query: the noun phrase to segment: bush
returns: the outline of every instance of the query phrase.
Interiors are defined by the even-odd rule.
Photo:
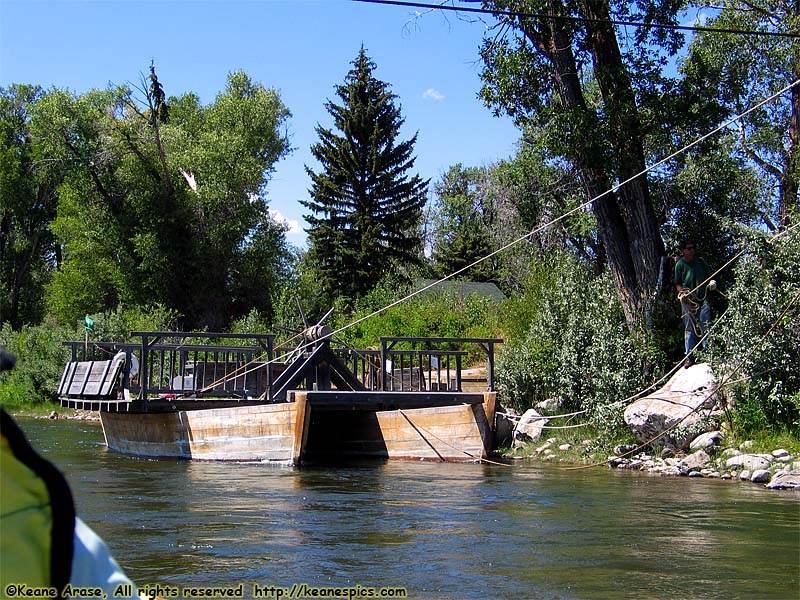
[[[362,348],[379,346],[381,336],[436,337],[472,337],[479,338],[496,337],[498,316],[502,311],[497,303],[474,294],[462,298],[454,293],[439,291],[434,288],[348,328],[336,336],[353,347]],[[398,286],[388,279],[380,284],[364,297],[358,300],[354,311],[347,311],[338,303],[330,324],[337,330],[390,305],[409,293],[408,288]],[[467,358],[472,361],[484,360],[485,355],[476,348],[463,348],[475,352]]]
[[[715,336],[712,351],[716,362],[724,366],[728,373],[739,367],[732,379],[742,382],[731,387],[729,394],[734,404],[734,425],[746,432],[767,428],[800,428],[800,342],[800,269],[800,238],[796,231],[769,243],[763,238],[752,239],[749,243],[753,250],[742,256],[735,270],[735,280],[727,295],[730,303],[728,317],[723,321],[721,334]],[[772,326],[772,332],[762,340]]]
[[[524,410],[547,398],[557,398],[566,412],[583,409],[592,409],[618,400],[641,387],[647,369],[660,354],[655,347],[648,345],[629,332],[609,274],[595,275],[575,260],[565,255],[550,258],[544,268],[534,269],[539,275],[526,283],[525,296],[534,307],[532,320],[526,334],[510,341],[498,360],[497,385],[503,401],[519,410]]]
[[[231,323],[230,332],[233,333],[247,334],[252,333],[263,333],[271,331],[268,318],[260,313],[257,309],[252,309],[247,315]]]
[[[69,352],[62,342],[71,336],[69,330],[60,326],[52,319],[47,319],[41,325],[27,326],[15,333],[7,322],[0,330],[0,345],[16,356],[17,361],[15,369],[0,376],[0,404],[9,407],[17,407],[27,404],[35,404],[55,399],[56,388],[65,364],[69,356]]]
[[[180,318],[179,312],[159,304],[150,305],[128,307],[118,306],[111,310],[90,315],[94,322],[93,331],[89,333],[89,341],[118,342],[140,341],[131,337],[130,333],[134,331],[174,331]],[[72,335],[72,340],[81,340],[85,337],[83,319],[75,323],[75,329]]]

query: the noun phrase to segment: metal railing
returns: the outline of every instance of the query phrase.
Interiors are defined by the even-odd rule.
[[[286,361],[296,357],[296,349],[274,347],[274,334],[235,334],[196,332],[133,332],[132,336],[140,338],[140,343],[64,342],[71,349],[71,362],[110,360],[119,352],[125,353],[125,366],[122,370],[120,386],[142,401],[155,397],[221,396],[247,398],[271,397],[272,383],[287,366]],[[332,349],[336,355],[370,391],[396,391],[463,391],[464,383],[489,391],[494,391],[494,350],[499,338],[382,337],[379,349],[356,350],[351,348]],[[465,347],[479,348],[485,359],[485,375],[464,379],[464,363],[469,353]],[[230,340],[242,342],[236,345],[223,344]],[[131,367],[138,362],[138,374]]]

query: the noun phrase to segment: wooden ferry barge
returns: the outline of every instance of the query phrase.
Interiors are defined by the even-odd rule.
[[[416,338],[382,337],[380,350],[332,349],[330,327],[318,325],[304,329],[302,344],[296,349],[274,348],[275,335],[159,332],[133,332],[140,344],[66,342],[72,352],[57,389],[62,407],[99,411],[106,444],[112,450],[141,457],[260,462],[293,465],[358,458],[476,461],[485,458],[492,450],[496,403],[494,387],[494,349],[499,339]],[[485,352],[486,376],[482,381],[469,381],[461,365],[468,353],[458,348],[471,344]]]

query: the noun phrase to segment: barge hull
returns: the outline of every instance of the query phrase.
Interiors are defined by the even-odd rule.
[[[432,394],[421,407],[419,394],[332,392],[298,392],[292,392],[291,402],[164,412],[100,411],[106,443],[111,450],[135,456],[216,461],[247,461],[289,465],[343,458],[409,459],[443,461],[472,461],[486,458],[491,449],[495,408],[495,393]]]

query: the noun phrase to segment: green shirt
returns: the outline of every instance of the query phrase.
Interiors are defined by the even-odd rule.
[[[691,263],[686,261],[682,258],[675,264],[673,284],[681,285],[684,290],[691,291],[700,286],[694,293],[695,297],[700,301],[706,301],[706,291],[707,280],[711,275],[711,270],[705,261],[700,257],[695,257]]]

